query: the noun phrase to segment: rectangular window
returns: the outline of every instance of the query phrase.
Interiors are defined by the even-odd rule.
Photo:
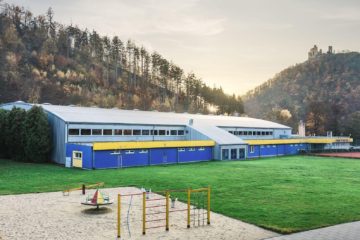
[[[250,146],[250,153],[254,153],[254,149],[255,151],[254,147],[255,146]]]
[[[254,130],[252,135],[256,136],[254,135],[256,135],[256,130],[255,132]]]
[[[201,151],[205,151],[205,148],[203,147],[201,147],[197,150]]]
[[[73,151],[73,158],[76,158],[81,160],[82,158],[82,152],[80,151]]]
[[[189,148],[188,151],[195,151],[195,148]]]
[[[132,130],[130,129],[124,129],[123,132],[123,134],[127,136],[131,136],[132,134]]]
[[[122,129],[115,129],[114,131],[114,135],[122,135],[123,133]]]
[[[157,136],[158,134],[158,130],[151,130],[151,135]]]
[[[112,129],[103,129],[103,135],[113,135],[113,133]]]
[[[166,132],[165,130],[159,130],[159,135],[164,136]]]
[[[183,136],[184,134],[184,130],[178,130],[178,134],[179,136]]]
[[[261,132],[261,135],[265,135],[265,132]]]
[[[92,135],[102,135],[102,129],[92,129]]]
[[[185,150],[185,148],[178,148],[179,153],[180,152],[184,152]]]
[[[137,129],[134,129],[133,131],[133,135],[141,135],[141,130]]]
[[[133,150],[125,150],[125,154],[134,154],[136,152]]]
[[[149,135],[150,135],[150,130],[142,130],[142,135],[146,136]]]
[[[252,135],[252,131],[250,131],[249,130],[248,135]]]
[[[138,152],[142,154],[148,153],[148,150],[147,149],[143,149]]]
[[[170,134],[170,130],[166,130],[166,135],[169,136]]]
[[[258,130],[256,135],[261,135],[261,132],[259,131]]]
[[[243,131],[239,131],[238,135],[239,133],[239,135],[243,135]]]
[[[246,136],[248,133],[247,131],[244,131],[243,134],[244,135]]]
[[[81,135],[91,135],[91,129],[81,129]]]
[[[173,136],[176,136],[177,134],[177,130],[171,130],[170,134]]]
[[[79,135],[80,131],[79,129],[69,129],[68,132],[69,135]]]

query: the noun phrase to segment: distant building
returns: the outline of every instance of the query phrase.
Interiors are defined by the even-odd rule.
[[[327,52],[328,54],[332,54],[333,52],[333,47],[332,46],[328,46],[328,51]]]
[[[308,54],[308,58],[309,60],[314,59],[315,59],[323,54],[322,49],[321,49],[317,47],[319,46],[315,45],[309,50]],[[327,54],[332,54],[333,52],[333,48],[332,46],[328,46],[328,49]]]
[[[308,59],[310,59],[308,60],[313,59],[317,57],[322,54],[322,50],[317,47],[317,45],[313,45],[315,46],[309,50],[308,55]]]

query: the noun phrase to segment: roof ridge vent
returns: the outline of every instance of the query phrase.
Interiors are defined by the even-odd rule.
[[[192,119],[189,119],[189,124],[190,126],[193,125],[194,119],[190,118]]]

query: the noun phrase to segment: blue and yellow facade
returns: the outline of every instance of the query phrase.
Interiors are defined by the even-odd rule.
[[[200,140],[198,141],[168,141],[140,142],[96,142],[90,145],[72,144],[67,144],[67,151],[66,155],[71,161],[73,167],[77,167],[85,169],[97,169],[118,168],[122,168],[140,166],[185,163],[191,162],[208,161],[213,159],[213,147],[216,142],[209,140]]]

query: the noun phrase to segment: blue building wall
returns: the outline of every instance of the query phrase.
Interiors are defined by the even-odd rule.
[[[121,168],[137,166],[157,165],[166,164],[171,164],[191,162],[204,161],[208,161],[212,159],[212,147],[195,147],[193,148],[165,148],[143,149],[137,149],[116,151],[110,150],[93,151],[93,162],[92,168],[96,169],[115,168]],[[70,145],[76,145],[74,144],[67,144]]]
[[[179,162],[183,162],[182,163],[186,162],[203,161],[207,161],[212,159],[212,147],[207,147],[201,148],[198,147],[194,148],[184,148],[180,150],[179,148],[178,152],[178,156]],[[195,151],[191,151],[194,149],[195,149]]]
[[[73,151],[78,151],[82,152],[82,165],[84,169],[92,169],[93,163],[92,164],[93,158],[93,151],[91,146],[82,145],[74,144],[66,144],[66,157],[68,157],[72,158],[72,155]]]
[[[308,145],[308,144],[303,143],[301,144],[286,144],[266,145],[253,145],[253,151],[251,151],[251,145],[248,146],[248,158],[270,157],[272,156],[293,155],[297,154],[302,150],[307,150],[309,146]]]

